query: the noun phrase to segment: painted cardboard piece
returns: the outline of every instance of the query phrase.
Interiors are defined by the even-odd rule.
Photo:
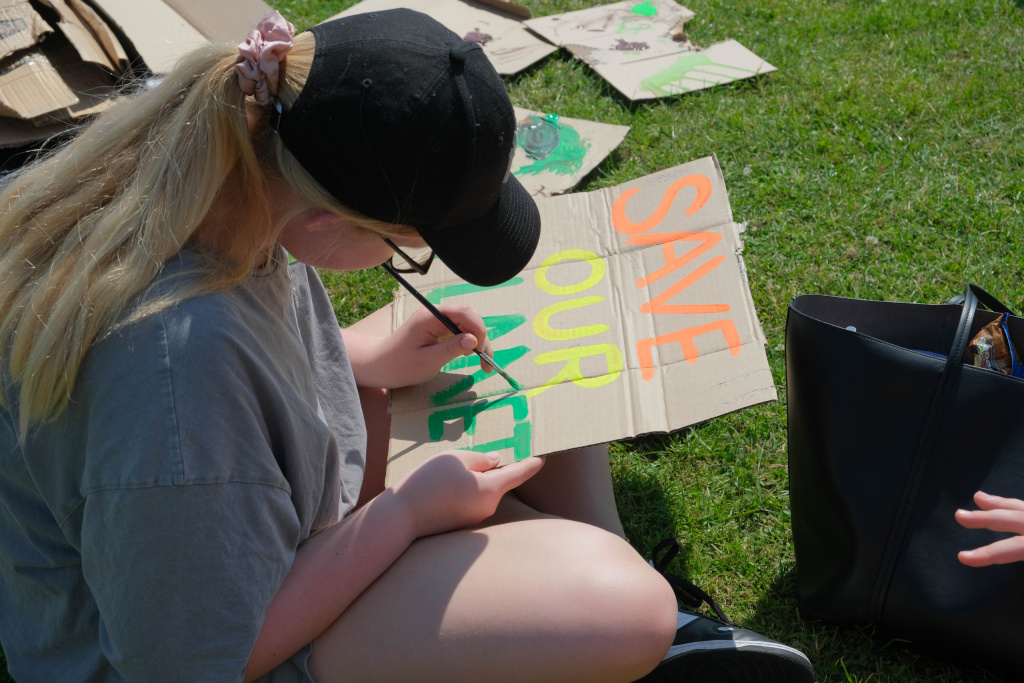
[[[534,198],[558,195],[570,190],[607,157],[622,142],[629,130],[629,126],[613,125],[514,108],[518,123],[517,134],[518,144],[511,171]]]
[[[39,13],[26,0],[0,0],[0,149],[27,145],[47,138],[108,107],[116,93],[115,80],[140,76],[146,69],[156,74],[166,73],[182,56],[199,46],[214,41],[240,42],[251,28],[271,9],[261,0],[231,0],[211,3],[205,0],[39,0]]]
[[[525,23],[529,28],[557,45],[565,47],[631,100],[650,99],[694,91],[776,70],[777,69],[732,39],[703,48],[691,42],[684,30],[685,23],[696,14],[671,0],[629,0],[621,2],[563,14],[531,19]]]
[[[427,14],[463,38],[480,44],[497,72],[503,75],[515,74],[557,50],[556,46],[536,37],[525,28],[521,20],[530,16],[529,9],[503,0],[364,0],[332,18],[397,8],[408,8]]]
[[[669,432],[777,397],[764,349],[765,341],[748,288],[738,225],[734,223],[723,177],[715,157],[706,157],[610,189],[538,199],[544,227],[540,244],[528,267],[515,279],[494,288],[477,288],[459,280],[438,261],[427,274],[409,280],[435,304],[468,304],[484,316],[497,361],[523,386],[516,394],[498,374],[483,375],[477,357],[456,359],[428,384],[393,391],[388,481],[394,482],[433,453],[456,448],[500,452],[502,465],[527,457],[654,432]],[[394,329],[420,306],[408,293],[397,291]]]

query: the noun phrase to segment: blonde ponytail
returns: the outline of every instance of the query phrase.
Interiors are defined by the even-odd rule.
[[[238,54],[233,48],[211,47],[192,54],[158,86],[123,98],[63,148],[12,177],[0,191],[0,353],[19,392],[19,429],[24,439],[31,421],[53,419],[65,407],[84,356],[91,344],[125,314],[128,302],[151,283],[164,263],[190,240],[227,181],[237,186],[235,196],[246,196],[239,220],[253,229],[235,237],[227,254],[207,253],[207,265],[192,287],[175,293],[175,300],[239,282],[264,256],[272,238],[263,171],[249,138],[245,102],[232,69]]]
[[[269,109],[247,105],[233,68],[239,57],[235,46],[209,46],[190,55],[158,86],[123,97],[64,147],[13,176],[0,191],[0,373],[6,368],[18,394],[19,435],[24,439],[32,422],[57,418],[68,401],[85,354],[105,333],[191,297],[236,286],[266,259],[288,216],[273,224],[266,181],[281,178],[314,205],[345,217],[359,227],[388,236],[414,235],[413,228],[372,220],[338,203],[308,175],[269,128]],[[165,262],[194,237],[214,205],[232,220],[228,236],[217,242],[219,250],[200,249],[204,265],[177,290],[127,311],[128,303],[151,284]],[[295,45],[281,66],[279,97],[287,110],[304,87],[316,49],[312,33],[295,36]],[[5,391],[0,391],[0,405],[6,405]]]

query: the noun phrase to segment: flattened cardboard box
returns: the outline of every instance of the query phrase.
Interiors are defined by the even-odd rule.
[[[690,41],[684,30],[684,24],[696,14],[671,0],[628,1],[524,21],[529,28],[557,45],[565,47],[631,100],[649,99],[698,90],[772,71],[774,67],[735,41],[730,39],[702,49]]]
[[[454,360],[429,384],[393,391],[388,483],[393,482],[432,454],[454,448],[500,452],[502,465],[527,457],[654,432],[668,432],[777,397],[764,349],[765,341],[748,288],[738,227],[733,221],[723,176],[715,157],[707,157],[606,190],[538,199],[543,226],[540,244],[528,267],[519,276],[497,287],[480,288],[461,281],[438,261],[427,275],[409,280],[435,304],[468,304],[485,317],[497,362],[522,384],[522,391],[514,393],[501,376],[482,373],[476,356]],[[396,296],[394,329],[420,305],[402,290]]]
[[[128,38],[152,72],[156,74],[167,74],[181,58],[200,46],[213,42],[240,43],[271,8],[261,0],[92,0]]]
[[[474,2],[466,0],[365,0],[331,18],[398,8],[408,8],[427,14],[466,40],[479,43],[498,73],[504,75],[514,74],[557,50],[556,46],[538,38],[528,31],[520,20],[531,16],[526,8],[499,0],[478,0]]]
[[[561,194],[571,189],[596,167],[622,142],[631,127],[570,118],[551,113],[547,114],[513,107],[517,121],[517,147],[511,171],[534,198]]]

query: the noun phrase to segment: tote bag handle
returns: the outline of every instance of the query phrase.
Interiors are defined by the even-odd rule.
[[[993,296],[979,286],[972,284],[968,284],[967,289],[975,294],[980,304],[985,306],[989,310],[998,313],[1007,313],[1012,316],[1017,317],[1015,313]],[[949,300],[948,304],[961,305],[965,302],[966,295],[958,295]]]
[[[968,284],[966,288],[960,318],[950,351],[932,401],[919,444],[894,521],[875,583],[871,605],[871,611],[876,622],[881,620],[890,583],[910,520],[928,460],[952,391],[952,387],[960,377],[964,354],[970,341],[970,333],[979,302],[979,292],[986,298],[985,305],[991,307],[989,300],[1002,312],[1008,309],[978,286]]]

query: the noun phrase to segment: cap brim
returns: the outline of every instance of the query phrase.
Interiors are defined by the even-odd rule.
[[[536,250],[540,234],[540,215],[533,198],[513,175],[502,186],[498,201],[482,216],[468,223],[440,228],[418,228],[418,231],[439,258],[459,277],[477,286],[492,286],[506,282],[525,268]]]

